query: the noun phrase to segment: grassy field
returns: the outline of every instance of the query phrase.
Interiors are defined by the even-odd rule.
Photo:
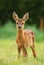
[[[0,65],[44,65],[44,42],[40,43],[35,43],[36,47],[37,58],[34,59],[33,54],[32,56],[32,52],[30,48],[27,48],[28,53],[28,57],[26,58],[22,58],[22,54],[21,56],[18,60],[17,55],[18,55],[17,51],[17,48],[15,40],[3,39],[1,40],[0,41]]]
[[[36,44],[35,42],[36,48],[37,58],[34,59],[33,54],[32,56],[32,52],[30,48],[27,48],[28,53],[28,57],[26,58],[22,58],[22,55],[18,60],[17,55],[18,55],[17,50],[16,42],[15,41],[17,32],[16,27],[16,25],[11,23],[12,22],[7,21],[10,23],[8,23],[2,27],[0,27],[0,65],[44,65],[44,30],[42,33],[38,28],[37,30],[36,26],[33,26],[25,25],[25,28],[32,29],[35,34],[35,40]]]

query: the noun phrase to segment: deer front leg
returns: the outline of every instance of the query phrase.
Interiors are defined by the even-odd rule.
[[[22,47],[23,52],[23,56],[26,57],[27,57],[27,51],[24,45]]]
[[[18,59],[20,56],[21,50],[21,46],[18,46]]]

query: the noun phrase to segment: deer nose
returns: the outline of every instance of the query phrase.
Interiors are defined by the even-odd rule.
[[[22,28],[20,26],[17,28]]]

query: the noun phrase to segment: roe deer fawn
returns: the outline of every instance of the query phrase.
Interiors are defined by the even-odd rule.
[[[27,21],[29,17],[29,13],[27,13],[22,17],[24,18],[19,18],[17,14],[14,12],[13,13],[13,18],[16,22],[17,32],[18,30],[17,35],[16,41],[18,48],[18,55],[20,58],[20,53],[22,48],[23,56],[27,57],[25,56],[27,56],[27,52],[26,47],[29,46],[32,50],[34,58],[36,57],[35,47],[34,40],[34,34],[32,30],[26,29],[24,31],[24,27],[25,21]]]

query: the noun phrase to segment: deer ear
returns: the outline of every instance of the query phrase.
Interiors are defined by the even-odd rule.
[[[13,13],[13,19],[16,21],[18,19],[18,15],[14,12]]]
[[[29,17],[29,13],[27,12],[23,17],[24,21],[27,21]]]

